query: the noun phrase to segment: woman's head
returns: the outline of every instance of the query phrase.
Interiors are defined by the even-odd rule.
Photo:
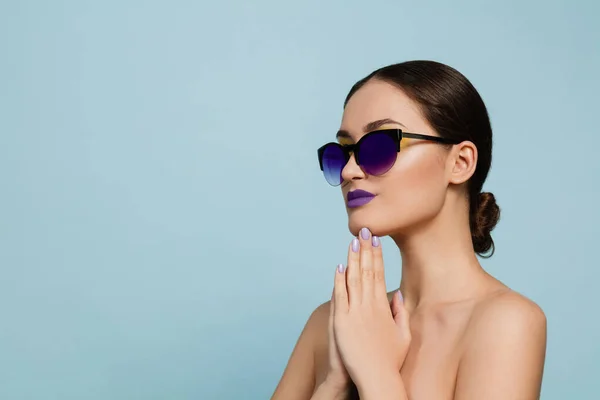
[[[364,190],[376,196],[369,202],[361,206],[361,199],[348,202],[349,228],[354,235],[365,225],[378,235],[409,234],[437,218],[447,203],[464,208],[469,220],[474,248],[478,254],[493,253],[493,241],[490,234],[499,217],[499,210],[492,193],[480,193],[491,165],[492,151],[492,133],[487,110],[477,91],[463,75],[451,67],[433,61],[410,61],[378,69],[354,85],[347,96],[338,140],[341,145],[354,145],[369,132],[386,130],[362,141],[358,151],[358,166],[354,152],[341,171],[341,186],[345,201],[355,190]],[[396,129],[426,137],[403,137],[400,142],[400,150],[387,168],[378,170],[374,159],[381,154],[384,144],[392,147]]]

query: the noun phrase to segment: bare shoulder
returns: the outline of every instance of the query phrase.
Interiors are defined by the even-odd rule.
[[[329,316],[330,306],[330,301],[326,301],[315,308],[311,315],[311,319],[313,319],[314,323],[318,324],[323,323],[327,324]]]
[[[546,343],[546,317],[543,311],[535,302],[512,290],[506,288],[496,292],[482,300],[475,306],[466,330],[463,353],[459,365],[454,398],[458,400],[487,399],[491,400],[512,398],[527,399],[539,399],[545,359]]]
[[[316,350],[318,350],[320,346],[327,343],[327,339],[328,326],[330,310],[330,301],[326,301],[315,308],[310,317],[306,327],[310,326],[313,348]]]
[[[511,332],[515,334],[523,332],[529,332],[529,334],[539,334],[546,330],[546,316],[540,306],[530,299],[519,293],[507,288],[505,288],[492,294],[481,301],[474,308],[469,326],[469,330],[473,335],[486,334],[497,331],[499,328],[503,333]]]
[[[312,312],[306,323],[303,334],[307,337],[307,341],[314,353],[320,346],[323,342],[327,343],[327,335],[330,307],[330,301],[326,301],[315,308]]]
[[[282,399],[289,400],[301,400],[310,398],[314,390],[316,370],[318,366],[318,356],[323,345],[323,340],[327,341],[327,334],[329,311],[329,301],[316,307],[309,317],[299,337],[280,380],[271,399],[276,400]]]

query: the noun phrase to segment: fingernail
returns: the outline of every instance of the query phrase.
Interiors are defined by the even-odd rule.
[[[358,252],[359,250],[359,240],[356,238],[355,237],[352,241],[352,251],[354,252]]]
[[[338,272],[340,273],[344,273],[345,271],[345,266],[342,264],[338,264],[337,269]]]
[[[370,238],[370,232],[366,227],[361,229],[360,234],[363,240],[366,240]]]
[[[402,301],[403,303],[403,299],[404,300],[402,295],[399,289],[397,292],[398,297],[401,303]]]
[[[379,237],[375,236],[373,236],[372,239],[372,243],[373,247],[378,247],[380,245],[380,241]]]

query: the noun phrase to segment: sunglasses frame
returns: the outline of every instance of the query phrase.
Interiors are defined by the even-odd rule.
[[[422,134],[417,133],[403,132],[400,128],[394,129],[385,129],[372,131],[364,135],[357,143],[348,145],[342,145],[336,142],[330,142],[323,145],[317,150],[320,168],[323,172],[323,154],[327,146],[334,145],[341,149],[345,157],[344,168],[351,156],[354,152],[356,162],[360,167],[360,145],[363,140],[374,134],[385,134],[391,137],[394,141],[397,147],[396,152],[400,151],[400,145],[403,138],[417,139],[431,141],[443,144],[447,144],[451,145],[460,143],[460,141],[446,138]]]

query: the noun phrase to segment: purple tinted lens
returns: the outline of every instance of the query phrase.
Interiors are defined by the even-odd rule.
[[[342,180],[341,173],[345,165],[346,160],[345,159],[344,153],[341,148],[335,145],[328,145],[323,152],[322,158],[323,171],[325,178],[329,184],[335,186],[341,184]]]
[[[381,175],[390,170],[397,158],[397,146],[395,141],[391,136],[381,133],[377,133],[364,138],[360,145],[359,156],[359,162],[364,171],[371,175]]]

